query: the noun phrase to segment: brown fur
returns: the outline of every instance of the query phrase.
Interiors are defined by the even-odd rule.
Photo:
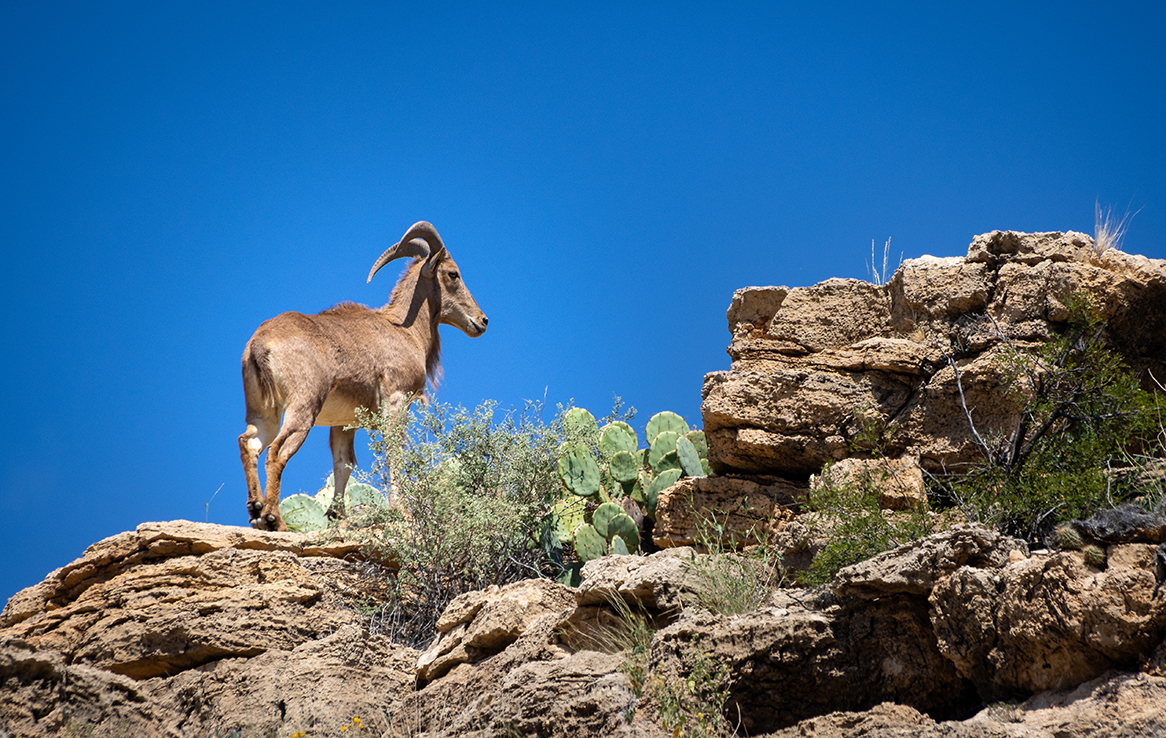
[[[282,471],[314,425],[329,425],[336,495],[329,516],[343,515],[344,488],[355,460],[353,442],[356,431],[343,428],[355,422],[354,407],[374,410],[386,403],[395,411],[403,410],[407,396],[423,396],[427,383],[434,386],[440,374],[439,323],[454,325],[474,338],[484,332],[488,321],[462,282],[457,266],[432,230],[432,254],[416,259],[403,271],[385,306],[376,309],[346,301],[312,316],[290,311],[262,323],[245,347],[242,362],[247,428],[238,440],[248,488],[248,509],[253,527],[287,530],[278,508]],[[265,491],[259,487],[258,456],[267,448]]]

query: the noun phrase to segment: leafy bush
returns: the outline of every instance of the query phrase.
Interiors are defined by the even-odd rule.
[[[397,565],[393,595],[382,620],[393,639],[413,646],[425,645],[433,635],[436,621],[451,600],[464,592],[540,576],[557,576],[563,566],[561,549],[552,545],[552,509],[562,494],[554,456],[566,437],[561,411],[549,424],[541,421],[542,405],[529,402],[522,412],[508,412],[498,419],[494,402],[485,402],[472,411],[434,402],[411,416],[394,417],[386,411],[359,414],[358,421],[370,434],[374,460],[370,478],[392,492],[392,507],[367,521],[377,533],[369,543],[375,556]]]
[[[1095,307],[1081,294],[1069,299],[1070,317],[1063,333],[1033,349],[1022,349],[1004,339],[1009,350],[1003,363],[1008,383],[1023,408],[1012,433],[993,439],[978,438],[985,461],[968,473],[937,481],[943,493],[958,504],[969,517],[1036,544],[1047,536],[1058,521],[1083,517],[1131,496],[1134,490],[1116,484],[1110,469],[1123,464],[1155,438],[1158,430],[1156,396],[1142,389],[1137,378],[1104,340],[1105,325]]]
[[[816,585],[828,583],[840,569],[932,533],[935,522],[923,507],[915,507],[903,512],[883,510],[880,504],[880,490],[885,484],[884,471],[867,468],[858,478],[839,484],[828,481],[811,489],[805,509],[820,516],[831,525],[830,539],[814,558],[810,569],[800,574],[799,580],[805,584]],[[829,480],[831,475],[824,473],[822,478]]]

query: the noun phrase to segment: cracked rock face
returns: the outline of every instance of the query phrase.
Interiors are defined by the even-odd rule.
[[[925,257],[905,261],[888,284],[880,286],[857,280],[832,279],[807,288],[757,287],[737,291],[728,311],[732,369],[706,377],[702,410],[711,466],[719,473],[772,474],[800,480],[848,454],[848,447],[866,428],[897,424],[886,455],[917,457],[925,470],[953,469],[979,458],[959,396],[961,388],[981,434],[1012,428],[1018,408],[1005,392],[997,358],[1003,349],[1001,334],[1018,343],[1046,340],[1061,328],[1068,317],[1067,299],[1077,291],[1093,295],[1110,327],[1106,338],[1136,371],[1149,370],[1166,377],[1166,262],[1112,251],[1095,256],[1090,237],[1077,233],[1021,233],[996,231],[974,238],[966,257]]]
[[[383,694],[398,702],[412,682],[417,653],[367,631],[353,598],[374,594],[375,586],[359,564],[343,560],[360,548],[352,541],[323,542],[310,535],[262,532],[244,528],[177,521],[145,524],[94,544],[77,560],[11,598],[0,618],[0,728],[16,735],[56,735],[100,725],[95,735],[187,736],[242,730],[245,735],[290,734],[328,715],[337,731],[343,724],[338,714],[361,715],[370,729],[387,729]]]

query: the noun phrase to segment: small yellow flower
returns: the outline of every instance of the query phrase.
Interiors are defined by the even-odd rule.
[[[348,730],[348,726],[347,725],[340,727],[340,732],[345,732]]]
[[[362,723],[361,722],[360,718],[356,717],[352,718],[354,724],[358,726]]]

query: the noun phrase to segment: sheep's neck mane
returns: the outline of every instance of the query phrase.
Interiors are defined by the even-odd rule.
[[[382,308],[392,322],[412,332],[426,348],[425,366],[428,381],[435,389],[441,376],[440,357],[440,336],[438,330],[440,310],[440,296],[436,279],[426,280],[420,274],[425,259],[414,259],[401,275],[390,295],[389,303]]]

